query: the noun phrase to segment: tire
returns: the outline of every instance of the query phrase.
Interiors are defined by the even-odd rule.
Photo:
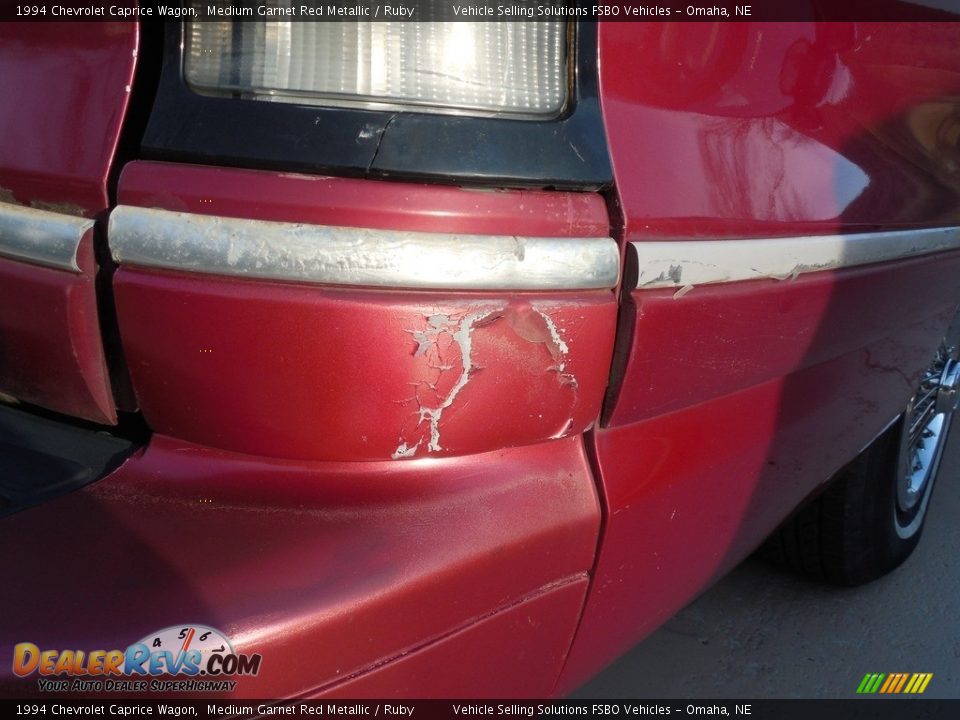
[[[954,412],[960,366],[955,359],[956,351],[943,344],[903,414],[866,449],[837,475],[821,495],[794,515],[766,542],[762,554],[803,574],[835,585],[854,586],[869,582],[895,569],[910,556],[920,539]]]

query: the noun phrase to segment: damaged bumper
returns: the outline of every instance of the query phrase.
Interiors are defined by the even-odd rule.
[[[108,240],[119,267],[113,283],[123,348],[141,410],[155,431],[207,446],[263,456],[323,461],[370,461],[474,454],[584,433],[598,418],[608,378],[615,331],[619,252],[608,231],[605,209],[599,196],[521,191],[481,193],[456,189],[177,166],[135,162],[121,180],[121,206],[112,213]],[[284,198],[284,207],[247,205],[209,195],[207,187],[267,184],[257,197]],[[377,216],[389,206],[417,207],[417,215]],[[179,188],[176,198],[157,192],[156,186]]]

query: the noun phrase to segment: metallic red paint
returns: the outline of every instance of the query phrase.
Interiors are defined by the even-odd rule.
[[[464,454],[530,443],[582,432],[597,419],[605,387],[614,330],[615,303],[607,291],[560,297],[381,292],[286,285],[122,268],[115,277],[115,292],[124,346],[139,403],[149,424],[158,431],[216,447],[276,457],[335,460],[387,460],[403,446],[416,455]],[[449,329],[422,353],[412,333],[428,329],[428,317],[443,316]],[[442,408],[465,371],[470,378],[432,426],[419,409]],[[466,329],[473,342],[468,361],[450,332]],[[544,314],[558,327],[569,351],[563,355],[550,335]],[[471,314],[484,317],[471,325]]]
[[[0,22],[0,102],[0,127],[4,128],[0,158],[0,200],[93,218],[109,206],[107,181],[129,99],[138,46],[138,27],[136,23]]]
[[[390,182],[143,161],[135,161],[124,166],[119,189],[120,204],[203,214],[326,225],[419,231],[545,237],[606,237],[609,233],[609,219],[603,199],[597,194],[515,190],[474,189],[403,182]]]
[[[620,389],[608,406],[608,425],[592,434],[593,452],[600,479],[605,521],[587,605],[557,691],[569,691],[648,633],[758,545],[799,504],[873,439],[902,410],[957,308],[960,253],[776,280],[698,287],[676,296],[673,290],[637,290],[623,300],[620,361],[613,375]],[[778,23],[600,24],[601,93],[624,239],[775,236],[956,224],[960,216],[957,134],[960,61],[954,51],[956,29],[948,24]]]
[[[138,28],[133,23],[86,23],[80,32],[76,24],[55,22],[17,23],[0,23],[0,127],[3,131],[0,159],[0,202],[21,204],[65,214],[95,217],[109,207],[107,182],[128,103],[138,44]],[[0,260],[0,391],[49,409],[101,423],[114,423],[116,416],[100,332],[95,281],[94,233],[88,233],[79,249],[80,275],[37,267],[10,260]]]
[[[902,410],[957,308],[960,285],[960,252],[946,256],[831,273],[817,273],[791,281],[764,281],[700,288],[674,300],[673,290],[637,292],[633,351],[611,426],[594,433],[594,452],[601,479],[605,522],[587,606],[560,687],[568,691],[603,667],[612,657],[628,649],[754,549],[798,505],[861,450]]]
[[[374,291],[239,280],[124,267],[114,278],[124,350],[147,421],[163,434],[108,479],[0,523],[0,542],[11,547],[29,537],[34,552],[5,554],[2,573],[24,581],[0,590],[4,643],[22,638],[52,646],[122,644],[178,620],[208,622],[230,633],[239,649],[264,653],[264,674],[239,688],[241,695],[543,694],[568,691],[651,630],[756,546],[777,523],[870,440],[898,412],[954,311],[960,255],[956,254],[801,277],[694,289],[681,297],[664,290],[633,292],[622,305],[622,384],[610,404],[609,425],[580,437],[546,438],[589,431],[599,411],[610,360],[617,306],[610,292],[505,295]],[[601,95],[615,178],[612,207],[619,239],[752,236],[944,225],[960,219],[957,131],[960,72],[951,25],[847,23],[600,23]],[[120,203],[229,216],[363,227],[514,235],[603,236],[611,225],[599,194],[503,192],[137,162],[126,166],[119,188]],[[440,452],[427,459],[417,408],[451,383],[440,367],[460,359],[448,339],[419,356],[411,335],[432,313],[460,322],[470,311],[494,305],[492,316],[475,328],[477,373],[441,422]],[[67,161],[44,160],[64,191],[52,199],[94,214],[106,207],[103,183],[123,109],[112,84],[101,104],[86,103],[82,134],[111,118],[98,163],[52,139]],[[15,157],[11,200],[48,202],[30,159]],[[133,69],[120,36],[110,53],[94,36],[87,57],[114,80]],[[554,320],[570,350],[562,372],[542,312]],[[16,295],[42,298],[38,274],[18,280]],[[401,463],[383,459],[418,439],[419,456]],[[478,672],[466,676],[455,661],[468,653]],[[602,533],[588,450],[605,514]],[[184,439],[228,449],[290,459],[256,457],[188,443]]]
[[[436,698],[544,698],[552,696],[557,675],[569,648],[575,628],[569,622],[572,612],[579,615],[588,580],[584,577],[563,584],[499,612],[447,637],[364,674],[322,691],[315,696],[326,699],[431,697]]]
[[[355,676],[357,694],[377,694],[400,686],[413,695],[430,696],[436,683],[455,695],[474,695],[502,685],[504,692],[522,694],[544,692],[554,680],[577,622],[599,525],[598,498],[579,437],[463,458],[371,463],[297,463],[224,453],[155,435],[148,449],[102,481],[54,501],[7,518],[0,525],[2,547],[31,547],[30,552],[5,552],[0,563],[4,576],[19,579],[0,588],[0,656],[11,657],[13,643],[29,641],[45,647],[122,648],[153,630],[179,622],[203,622],[228,632],[237,651],[262,653],[261,674],[238,683],[236,696],[261,698],[315,694]],[[11,665],[1,664],[3,693],[22,695],[30,686],[11,677]],[[448,660],[451,653],[467,651],[480,670],[475,676]],[[520,652],[511,645],[523,625],[522,635],[539,642]],[[409,658],[366,679],[362,675],[390,659]],[[513,675],[521,664],[530,671],[521,681]]]
[[[87,232],[77,254],[82,272],[78,274],[0,258],[0,390],[22,401],[99,423],[115,423],[116,416],[102,343],[94,283],[94,264],[91,243],[92,232]]]
[[[627,240],[653,236],[680,237],[766,236],[903,226],[937,226],[960,221],[960,153],[956,141],[960,121],[955,100],[960,90],[960,63],[957,59],[955,29],[951,23],[609,23],[599,23],[602,107]]]
[[[775,379],[843,355],[862,353],[877,342],[891,338],[902,346],[896,365],[904,374],[891,377],[902,393],[912,389],[921,370],[926,367],[939,337],[910,335],[910,328],[956,309],[960,292],[960,255],[954,252],[902,262],[885,263],[848,270],[810,273],[791,280],[765,280],[698,287],[678,298],[673,289],[633,291],[624,302],[624,313],[633,318],[632,340],[619,394],[608,424],[618,426],[665,414]],[[898,411],[896,406],[890,409],[891,418]]]

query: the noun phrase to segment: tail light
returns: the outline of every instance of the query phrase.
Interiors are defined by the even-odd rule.
[[[475,115],[554,116],[563,110],[568,94],[566,22],[226,22],[192,21],[185,35],[184,73],[188,85],[196,92],[278,102]]]

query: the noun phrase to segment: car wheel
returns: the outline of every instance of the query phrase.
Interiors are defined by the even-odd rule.
[[[916,546],[920,538],[954,411],[957,407],[960,367],[955,349],[943,343],[901,417],[835,477],[825,491],[786,522],[766,543],[763,554],[802,573],[836,585],[853,586],[871,581],[889,572],[904,562]]]

